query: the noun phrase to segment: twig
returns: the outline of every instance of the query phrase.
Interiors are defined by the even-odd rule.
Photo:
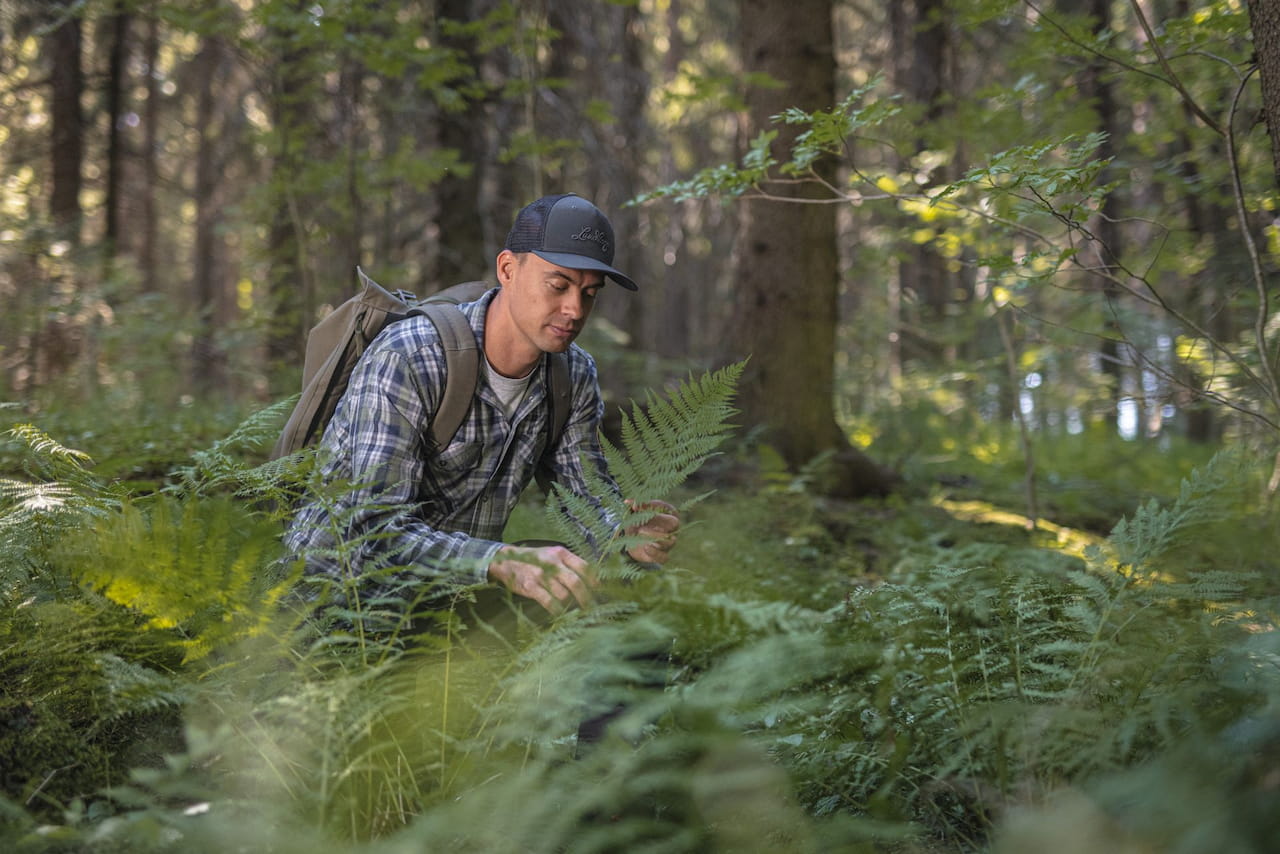
[[[1138,0],[1130,0],[1130,5],[1151,46],[1159,64],[1167,76],[1168,81],[1179,93],[1189,108],[1210,128],[1220,135],[1224,134],[1218,123],[1202,109],[1187,90],[1169,64],[1149,23]]]

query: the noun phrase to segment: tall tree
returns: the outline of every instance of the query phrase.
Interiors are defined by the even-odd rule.
[[[84,77],[82,59],[82,26],[72,3],[61,3],[51,6],[47,13],[53,25],[46,41],[46,54],[52,91],[51,106],[52,171],[50,213],[63,238],[78,244],[81,212],[82,167],[84,154],[82,98],[84,90]]]
[[[938,122],[948,108],[947,61],[949,50],[947,11],[947,0],[902,0],[888,5],[893,62],[891,67],[893,88],[901,94],[919,120],[916,124],[917,132],[907,155],[898,165],[900,171],[916,171],[916,156],[933,146],[923,131]],[[932,242],[908,241],[901,251],[898,264],[898,292],[913,298],[899,301],[899,306],[918,306],[919,316],[902,318],[900,337],[904,358],[919,357],[932,364],[956,354],[943,352],[942,339],[935,334],[941,320],[948,316],[948,307],[954,298],[956,274],[949,271],[947,261]],[[931,175],[931,184],[955,177],[941,172],[941,166]],[[918,229],[919,221],[911,215],[908,227]]]
[[[1124,382],[1126,355],[1120,343],[1124,333],[1114,319],[1123,293],[1115,281],[1115,260],[1121,256],[1120,203],[1117,193],[1113,192],[1106,196],[1098,213],[1089,223],[1089,232],[1094,238],[1085,245],[1081,260],[1093,273],[1096,288],[1104,296],[1108,311],[1099,345],[1099,355],[1102,373],[1109,378],[1112,398],[1110,408],[1112,418],[1118,418],[1120,398],[1125,395]],[[1104,58],[1095,56],[1087,62],[1080,76],[1079,88],[1093,108],[1098,129],[1104,134],[1096,155],[1100,160],[1111,161],[1116,157],[1118,141],[1122,134],[1118,103],[1111,77],[1114,71]],[[1113,31],[1111,0],[1090,0],[1087,12],[1091,20],[1092,34],[1096,40]],[[1063,4],[1066,10],[1074,4]]]
[[[143,61],[146,74],[144,83],[145,99],[142,122],[143,128],[143,143],[140,155],[143,176],[141,193],[139,229],[141,233],[138,260],[141,273],[143,291],[149,293],[156,290],[158,281],[157,252],[159,221],[157,210],[157,195],[159,191],[159,162],[160,84],[157,64],[160,53],[160,28],[158,0],[152,0],[148,13],[143,49]]]
[[[493,184],[485,180],[490,171],[498,168],[494,149],[495,135],[507,124],[503,117],[504,106],[494,93],[481,94],[482,88],[473,89],[471,100],[462,94],[470,88],[462,84],[455,92],[459,97],[444,103],[438,115],[438,142],[441,147],[459,152],[459,163],[444,176],[437,187],[438,211],[436,222],[438,233],[435,289],[478,278],[490,273],[486,260],[493,238],[486,240],[487,208],[495,203],[491,198]],[[493,0],[441,0],[439,8],[442,43],[457,54],[459,67],[472,69],[478,77],[481,69],[489,70],[489,79],[508,73],[500,65],[507,55],[484,50],[485,31],[472,25],[494,13],[498,3]]]
[[[1255,51],[1254,55],[1261,78],[1262,104],[1262,113],[1267,125],[1270,138],[1273,165],[1277,186],[1280,186],[1280,0],[1249,0],[1248,7]]]
[[[198,317],[197,333],[193,341],[193,367],[197,386],[207,393],[226,389],[226,356],[216,342],[222,296],[218,274],[222,259],[218,248],[222,213],[217,184],[220,177],[219,156],[219,136],[223,123],[218,120],[218,97],[216,89],[225,77],[226,46],[217,34],[206,37],[202,50],[195,60],[201,82],[198,96],[196,117],[200,135],[196,159],[194,198],[196,208],[195,247],[193,262],[195,305]]]
[[[752,354],[740,400],[746,422],[768,425],[768,439],[792,467],[803,466],[823,454],[831,453],[830,476],[817,486],[832,495],[853,496],[888,491],[892,479],[850,443],[836,421],[834,411],[834,368],[839,280],[835,205],[822,203],[823,191],[807,183],[784,183],[770,189],[789,203],[753,200],[744,209],[737,259],[734,318],[728,337],[730,352],[737,356]],[[780,85],[754,88],[749,94],[749,132],[753,136],[773,126],[772,118],[790,107],[829,109],[835,104],[835,72],[831,0],[741,0],[741,55],[745,72],[767,74]],[[783,126],[774,141],[775,155],[785,162],[795,134]]]
[[[312,48],[302,40],[308,21],[306,0],[274,0],[264,6],[266,40],[274,55],[269,96],[272,131],[272,144],[270,219],[267,242],[268,288],[272,317],[267,346],[268,361],[272,368],[300,364],[313,300],[307,283],[303,244],[305,232],[301,217],[299,180],[306,162],[308,139],[308,114],[310,99],[318,97],[311,66]]]
[[[125,99],[130,23],[131,15],[124,0],[115,0],[109,18],[111,32],[106,86],[107,128],[108,133],[105,195],[104,258],[109,270],[111,262],[118,250],[120,213],[122,205],[121,193],[123,164],[122,126]]]

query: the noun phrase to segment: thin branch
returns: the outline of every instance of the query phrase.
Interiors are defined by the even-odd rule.
[[[1142,68],[1126,62],[1119,58],[1103,52],[1092,46],[1081,41],[1061,25],[1050,15],[1029,0],[1024,0],[1024,4],[1059,32],[1067,42],[1096,57],[1131,72],[1152,78],[1154,80],[1164,83],[1169,82],[1159,75]]]
[[[1223,132],[1214,119],[1205,112],[1186,89],[1168,62],[1138,0],[1130,0],[1130,5],[1136,16],[1161,67],[1167,76],[1169,82],[1179,93],[1190,109],[1210,128],[1222,136]]]

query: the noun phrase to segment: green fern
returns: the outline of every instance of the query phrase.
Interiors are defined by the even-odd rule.
[[[310,458],[310,453],[301,453],[279,460],[255,463],[252,454],[278,437],[281,425],[296,402],[295,396],[276,403],[250,415],[227,436],[214,442],[211,446],[192,455],[192,462],[171,472],[172,483],[164,489],[167,493],[178,496],[230,493],[242,499],[289,506],[297,491],[296,486],[304,474]]]
[[[589,474],[589,495],[578,496],[555,484],[553,499],[548,505],[549,523],[561,540],[580,555],[612,556],[644,542],[626,535],[614,522],[625,519],[629,526],[640,524],[653,516],[653,510],[625,503],[628,499],[641,502],[667,499],[716,452],[732,428],[728,421],[736,412],[731,405],[745,362],[740,362],[680,383],[665,399],[648,392],[645,406],[633,405],[631,413],[623,415],[620,448],[602,438],[603,452],[617,489]],[[680,505],[685,509],[706,496],[699,496]]]
[[[278,553],[278,526],[254,516],[241,505],[226,499],[188,499],[181,502],[165,496],[140,507],[135,501],[124,504],[119,513],[65,536],[56,553],[69,575],[145,618],[147,628],[172,631],[188,663],[203,659],[215,650],[268,629],[277,605],[291,588],[291,580],[272,577],[266,570]]]

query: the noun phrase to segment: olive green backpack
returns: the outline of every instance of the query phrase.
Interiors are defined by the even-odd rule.
[[[308,334],[303,370],[302,393],[270,455],[275,460],[315,443],[323,433],[347,387],[354,366],[377,335],[390,324],[418,314],[427,317],[437,329],[446,357],[446,383],[439,407],[430,426],[435,448],[443,448],[451,441],[469,410],[479,379],[479,347],[470,324],[457,305],[477,299],[492,286],[481,281],[458,284],[420,300],[406,291],[389,292],[357,268],[361,290],[322,319]],[[551,353],[549,439],[546,449],[552,453],[567,422],[571,392],[566,356]]]

